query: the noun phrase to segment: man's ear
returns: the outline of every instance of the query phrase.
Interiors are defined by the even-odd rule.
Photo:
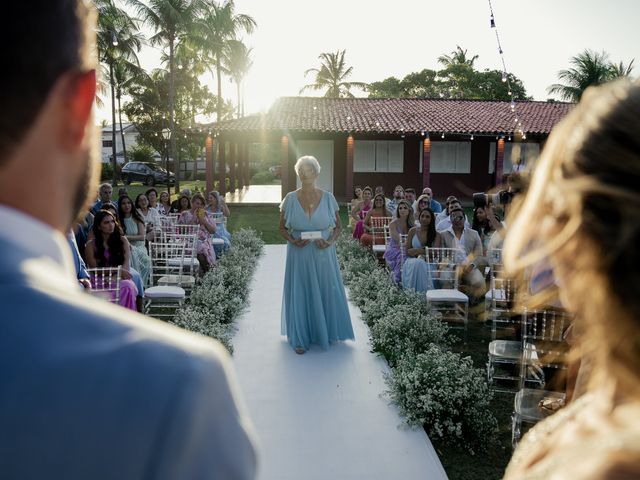
[[[91,114],[95,100],[96,88],[96,70],[92,70],[85,72],[72,74],[69,80],[65,102],[66,110],[65,114],[67,127],[64,142],[69,148],[77,148],[83,141],[85,137],[85,131],[87,127],[92,127],[92,125],[88,125],[92,118]]]

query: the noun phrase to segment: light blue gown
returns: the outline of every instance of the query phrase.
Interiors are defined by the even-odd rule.
[[[337,260],[335,244],[325,249],[319,249],[312,240],[307,246],[300,248],[288,242],[282,306],[281,331],[293,348],[309,348],[310,344],[317,344],[326,350],[332,342],[349,339],[354,340],[354,336],[345,292]],[[300,238],[302,231],[321,231],[323,239],[328,239],[331,231],[335,226],[335,214],[340,209],[332,193],[324,192],[317,208],[309,218],[301,205],[295,192],[289,192],[279,207],[284,213],[285,225],[294,238]]]
[[[402,268],[402,280],[403,288],[414,290],[418,292],[425,292],[434,288],[434,282],[431,273],[432,265],[421,259],[415,258],[407,258]],[[412,248],[424,248],[420,241],[419,237],[416,233],[412,239]]]

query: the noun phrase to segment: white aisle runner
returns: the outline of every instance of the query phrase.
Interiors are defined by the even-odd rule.
[[[260,441],[260,460],[259,480],[381,480],[446,479],[446,475],[431,443],[422,429],[406,429],[396,409],[380,396],[385,389],[382,372],[387,369],[386,362],[370,352],[367,328],[360,318],[359,308],[349,304],[356,340],[334,345],[327,352],[314,345],[305,355],[297,355],[280,334],[280,320],[286,249],[285,245],[267,245],[251,285],[250,308],[238,323],[238,331],[234,339],[234,361],[242,392]]]

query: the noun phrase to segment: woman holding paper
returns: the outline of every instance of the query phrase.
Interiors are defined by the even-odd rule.
[[[288,241],[284,288],[283,294],[281,330],[297,354],[303,354],[313,342],[325,349],[333,342],[354,338],[346,297],[339,268],[334,244],[341,231],[339,207],[333,195],[316,187],[315,183],[321,170],[317,160],[311,156],[302,156],[294,166],[302,185],[297,191],[289,192],[281,204],[280,233]]]

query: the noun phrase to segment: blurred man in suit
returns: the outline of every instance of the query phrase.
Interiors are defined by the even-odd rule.
[[[4,13],[10,20],[0,32],[0,47],[5,65],[0,93],[0,196],[0,280],[0,477],[10,479],[249,479],[255,477],[256,461],[251,425],[241,404],[228,356],[218,343],[183,331],[83,294],[76,280],[73,262],[64,234],[87,201],[87,193],[96,191],[93,167],[97,158],[97,141],[92,112],[96,90],[95,13],[80,0],[37,0],[3,5]]]

